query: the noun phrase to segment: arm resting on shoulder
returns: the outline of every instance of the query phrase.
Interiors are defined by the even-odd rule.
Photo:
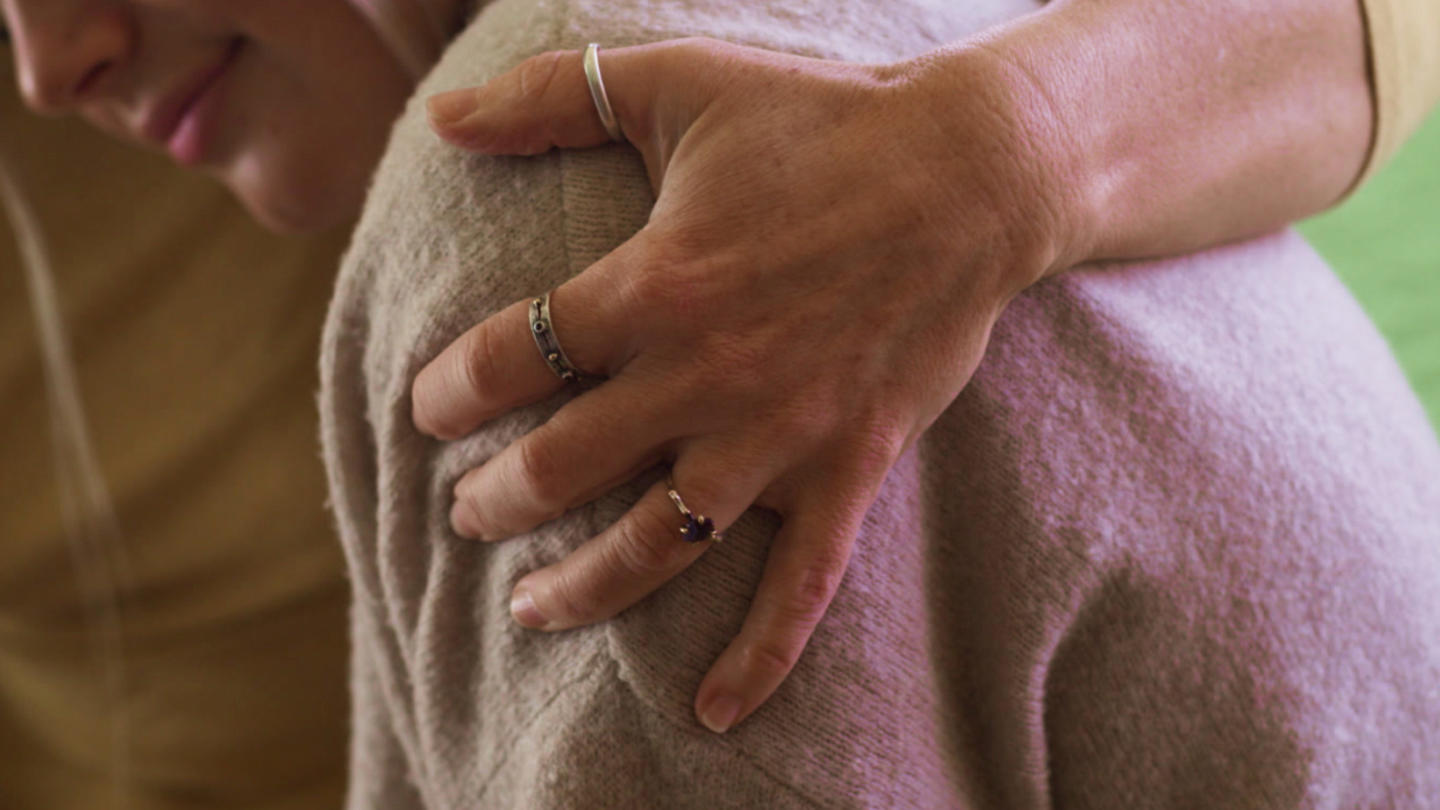
[[[1395,59],[1407,60],[1412,74],[1425,66],[1421,38],[1440,39],[1440,27],[1397,23],[1403,0],[1369,0],[1369,48],[1365,12],[1357,0],[1290,0],[1256,5],[1245,0],[1156,4],[1135,0],[1066,0],[974,39],[930,52],[909,65],[940,93],[943,116],[946,78],[962,75],[954,60],[992,59],[1017,102],[1015,110],[1032,136],[1032,153],[1042,162],[1067,225],[1044,277],[1086,260],[1171,255],[1267,232],[1333,205],[1396,148],[1440,90],[1440,71],[1420,72],[1401,86]],[[1413,3],[1415,16],[1436,16],[1435,4]]]

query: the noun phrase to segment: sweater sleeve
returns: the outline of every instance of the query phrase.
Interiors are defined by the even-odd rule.
[[[1375,102],[1375,128],[1368,156],[1359,176],[1348,194],[1365,182],[1394,155],[1406,140],[1421,124],[1440,98],[1440,0],[1362,0],[1367,30],[1369,67]]]

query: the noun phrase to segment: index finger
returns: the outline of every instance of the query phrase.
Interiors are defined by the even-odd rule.
[[[466,435],[485,422],[515,408],[546,398],[566,384],[544,360],[531,329],[529,311],[532,297],[510,305],[464,333],[421,370],[412,384],[412,421],[421,432],[446,440]],[[550,312],[554,338],[560,341],[566,355],[580,371],[597,376],[611,376],[629,358],[633,336],[622,286],[612,280],[641,256],[635,236],[551,293]]]
[[[588,147],[612,141],[597,113],[583,66],[583,49],[537,53],[484,85],[437,94],[427,102],[432,128],[446,140],[468,149],[499,154],[539,154],[553,147]],[[598,55],[607,96],[621,130],[633,144],[644,140],[656,78],[664,73],[653,63],[664,43],[601,49]]]

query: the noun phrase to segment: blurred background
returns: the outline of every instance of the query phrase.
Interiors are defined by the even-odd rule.
[[[36,312],[10,223],[0,217],[0,810],[191,810],[198,807],[261,810],[333,810],[342,804],[348,724],[347,581],[325,496],[316,404],[320,331],[346,232],[286,239],[261,230],[218,183],[177,169],[170,160],[103,136],[75,118],[39,118],[20,105],[10,54],[0,45],[0,154],[42,227],[84,414],[88,453],[62,429],[37,330]],[[74,518],[86,495],[85,455],[100,468],[118,531]]]
[[[1440,114],[1432,114],[1420,131],[1401,149],[1392,162],[1341,206],[1299,225],[1304,236],[1332,265],[1383,332],[1428,412],[1431,424],[1440,432]]]

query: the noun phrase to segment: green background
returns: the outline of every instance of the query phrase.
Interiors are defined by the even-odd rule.
[[[1333,266],[1385,335],[1430,416],[1431,423],[1440,432],[1440,113],[1436,113],[1384,168],[1342,205],[1301,224],[1300,231]]]

